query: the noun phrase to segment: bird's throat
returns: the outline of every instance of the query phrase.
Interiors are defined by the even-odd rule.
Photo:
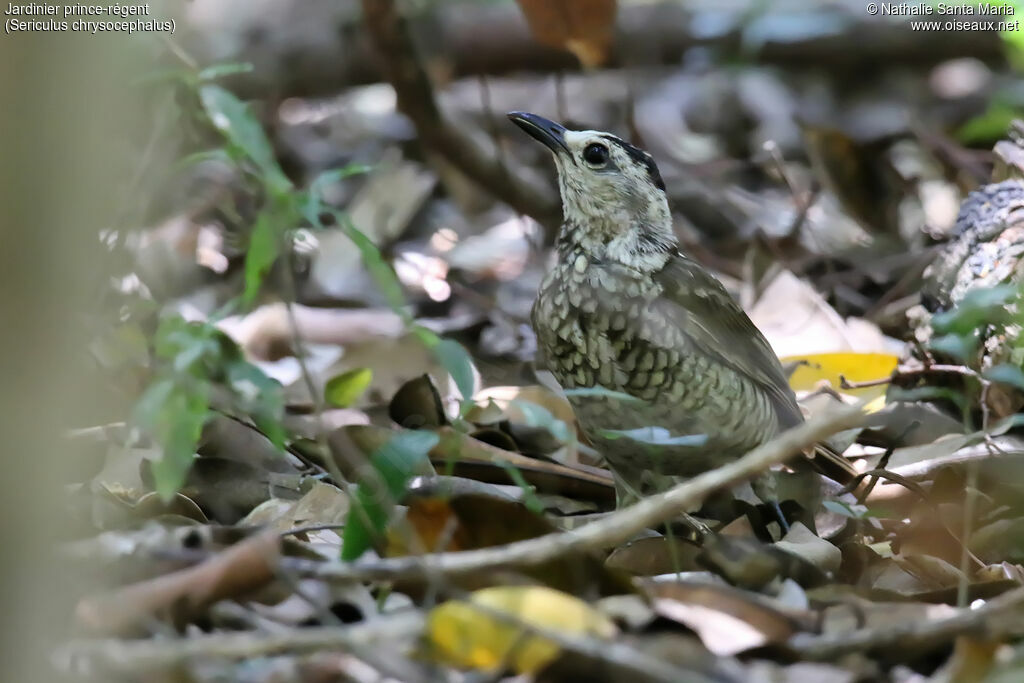
[[[651,272],[661,269],[669,258],[677,249],[677,240],[672,230],[641,223],[633,223],[624,228],[620,223],[589,221],[584,222],[566,221],[562,226],[556,245],[561,259],[565,260],[574,255],[583,254],[589,262],[596,264],[613,263],[644,272]]]

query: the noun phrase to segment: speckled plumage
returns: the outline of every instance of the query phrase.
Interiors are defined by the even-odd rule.
[[[1024,276],[1024,264],[1022,260],[1022,245],[1024,234],[1024,181],[1012,178],[983,186],[971,192],[962,203],[950,241],[925,272],[922,288],[922,299],[930,310],[948,309],[959,303],[970,290],[991,287],[1010,282],[1019,282]]]
[[[736,458],[803,419],[778,360],[765,339],[717,279],[678,250],[664,188],[650,156],[611,135],[595,131],[568,131],[534,115],[510,115],[520,126],[554,150],[565,219],[557,241],[558,261],[542,282],[531,316],[545,364],[568,394],[581,427],[631,493],[642,494],[663,486],[661,475],[690,477]],[[660,427],[674,443],[667,446],[664,432],[656,445],[614,432]],[[606,147],[607,161],[590,164],[584,152],[596,145]],[[705,442],[679,444],[679,437],[704,435]]]
[[[802,419],[778,362],[767,343],[719,282],[694,262],[679,253],[667,253],[663,267],[650,273],[637,271],[621,263],[593,261],[568,242],[562,242],[563,257],[544,280],[533,309],[533,323],[546,364],[564,389],[599,388],[640,399],[632,401],[605,394],[569,395],[581,428],[619,474],[645,490],[643,472],[692,476],[735,458]],[[652,426],[666,428],[671,436],[706,435],[706,442],[697,446],[649,446],[632,439],[604,437],[605,430],[632,430]]]

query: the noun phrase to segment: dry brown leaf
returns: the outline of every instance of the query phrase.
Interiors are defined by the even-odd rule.
[[[695,560],[700,547],[680,539],[657,536],[637,539],[615,549],[606,560],[607,567],[640,576],[653,576],[678,572],[699,571],[701,568]]]
[[[573,53],[584,67],[595,67],[605,63],[610,50],[616,14],[616,0],[517,0],[533,34],[537,41],[548,46],[565,49]]]
[[[793,525],[784,538],[775,543],[775,547],[782,549],[799,556],[826,572],[833,573],[839,569],[842,559],[842,553],[835,545],[817,536],[801,523],[797,522]]]
[[[421,489],[415,490],[401,502],[407,506],[406,516],[389,527],[387,555],[405,555],[424,552],[472,550],[502,545],[553,533],[556,529],[552,523],[523,504],[504,495],[495,487],[477,483],[471,486],[461,485],[458,478],[432,477]],[[576,594],[616,594],[630,591],[629,583],[593,556],[580,555],[552,561],[522,571],[492,572],[476,577],[466,577],[461,585],[477,588],[524,576],[561,590]]]
[[[610,473],[603,469],[581,465],[571,466],[549,462],[498,448],[448,427],[438,429],[442,441],[429,453],[439,470],[451,462],[455,463],[455,474],[499,484],[515,483],[510,479],[507,468],[511,465],[519,469],[525,480],[542,492],[558,494],[602,503],[611,503],[614,499],[613,483]]]
[[[523,401],[543,407],[547,410],[556,418],[566,423],[571,429],[575,424],[575,415],[571,406],[565,398],[554,393],[542,385],[528,385],[526,386],[492,386],[482,390],[474,396],[474,401],[478,403],[485,403],[489,400],[503,410],[510,421],[522,423],[527,421],[527,417],[521,408],[517,405],[517,401]]]
[[[767,285],[757,302],[749,311],[750,318],[765,335],[777,355],[786,356],[843,351],[873,352],[890,351],[890,343],[876,326],[866,321],[853,318],[844,320],[812,286],[789,271],[782,271]]]
[[[655,611],[662,616],[687,626],[696,632],[709,650],[718,656],[729,656],[771,643],[783,642],[796,632],[796,624],[792,618],[758,600],[755,596],[728,586],[716,586],[657,581],[646,584],[652,598]]]
[[[267,529],[192,567],[123,587],[107,594],[86,598],[80,601],[75,610],[75,618],[86,629],[100,633],[118,633],[126,631],[160,611],[171,609],[182,619],[187,619],[206,606],[218,600],[250,592],[264,585],[274,577],[276,563],[282,546],[278,531]]]
[[[295,527],[338,524],[344,523],[349,510],[349,500],[343,491],[328,483],[316,482],[302,498],[292,501],[275,498],[267,501],[256,508],[239,523],[240,526],[249,526],[268,525],[280,532],[288,531]]]

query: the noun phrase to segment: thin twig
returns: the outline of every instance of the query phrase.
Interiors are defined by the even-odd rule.
[[[317,390],[308,365],[305,360],[304,345],[293,306],[297,297],[297,287],[290,259],[285,259],[289,262],[284,264],[285,278],[290,288],[285,303],[286,312],[295,348],[295,357],[300,369],[300,374],[308,392],[314,409],[316,440],[324,456],[324,465],[337,486],[339,486],[350,500],[354,500],[350,484],[334,460],[327,437],[324,419],[324,407],[321,393]],[[368,524],[368,529],[373,526]]]
[[[967,572],[967,560],[973,560],[980,570],[987,565],[967,548],[967,538],[958,536],[943,519],[938,507],[928,496],[920,485],[904,476],[880,467],[875,469],[859,473],[848,483],[843,487],[842,494],[855,490],[860,481],[868,477],[872,477],[872,484],[881,478],[901,486],[915,494],[936,513],[936,517],[945,531],[962,546],[962,571]],[[862,505],[864,501],[859,499]]]
[[[555,533],[502,546],[471,551],[402,557],[355,563],[326,563],[294,559],[281,560],[294,571],[331,581],[423,579],[439,575],[450,576],[514,566],[533,566],[574,553],[579,553],[624,542],[645,529],[668,521],[714,492],[747,480],[788,459],[805,448],[837,432],[858,426],[864,421],[860,406],[842,406],[789,430],[737,460],[693,478],[663,493],[649,497],[627,508],[573,531]]]
[[[931,364],[920,367],[899,367],[888,377],[879,379],[856,382],[850,382],[844,376],[840,374],[840,388],[845,390],[866,388],[884,385],[892,383],[899,379],[914,377],[935,373],[944,373],[955,374],[976,379],[984,387],[990,384],[989,380],[980,375],[977,371],[965,366],[955,365]]]
[[[967,545],[973,532],[973,525],[977,501],[978,463],[975,459],[967,463],[967,479],[965,483],[965,497],[963,515],[962,550],[960,560],[960,574],[957,590],[957,607],[966,607],[969,586],[968,565],[968,557],[970,553]],[[982,383],[979,400],[981,404],[982,418],[982,431],[989,455],[993,455],[993,444],[992,439],[988,432],[989,427],[990,415],[988,404],[991,383]]]
[[[564,70],[558,69],[555,73],[554,85],[556,98],[556,114],[559,118],[563,122],[568,120],[568,116],[564,77]]]
[[[286,312],[294,343],[296,359],[300,369],[301,376],[309,394],[314,408],[316,440],[324,456],[324,464],[333,481],[344,493],[351,503],[350,514],[354,513],[375,542],[380,541],[378,528],[372,522],[367,511],[362,505],[356,504],[355,490],[342,472],[335,459],[328,438],[323,415],[324,407],[322,395],[317,389],[305,359],[302,337],[294,311],[298,290],[290,258],[286,258],[284,278],[289,289],[285,303]],[[367,468],[368,473],[376,473],[372,468]],[[290,254],[290,249],[283,253]],[[380,486],[379,490],[387,490]]]
[[[822,189],[816,185],[805,192],[799,190],[785,165],[785,161],[777,143],[773,140],[769,140],[764,143],[763,147],[778,174],[786,185],[797,212],[786,234],[786,238],[794,238],[798,236],[805,222],[809,211],[816,201]]]
[[[903,443],[906,436],[916,429],[920,426],[920,421],[914,419],[910,424],[906,425],[891,445],[887,447],[875,468],[877,471],[886,472],[891,458],[895,451],[897,443]],[[866,486],[857,496],[858,503],[863,505],[875,487],[880,477],[875,474],[870,480]]]
[[[436,103],[431,82],[415,50],[404,19],[396,8],[394,0],[362,0],[362,8],[365,25],[381,59],[382,70],[395,89],[399,109],[412,120],[420,143],[442,156],[463,173],[520,213],[531,216],[553,233],[561,221],[561,210],[553,189],[526,182],[515,174],[506,172],[501,164],[448,122]]]
[[[490,135],[495,148],[495,157],[499,167],[501,175],[507,180],[510,175],[505,148],[498,126],[499,120],[495,113],[493,108],[490,87],[487,75],[481,74],[478,78],[480,89],[482,110],[487,121]]]
[[[970,635],[983,639],[995,640],[1024,634],[1024,588],[1017,588],[991,600],[977,609],[961,612],[948,618],[922,622],[918,620],[880,628],[866,628],[820,636],[798,635],[789,640],[788,649],[801,659],[819,661],[833,661],[849,653],[895,650],[905,659],[907,652],[925,650],[947,645],[959,636]]]
[[[281,532],[282,537],[302,534],[328,530],[340,530],[344,528],[346,524],[340,524],[327,523],[323,524],[316,524],[307,526],[297,527]]]
[[[422,631],[424,614],[411,611],[391,616],[374,618],[359,624],[341,627],[319,627],[294,629],[281,633],[223,633],[176,640],[130,640],[112,639],[72,641],[59,650],[56,656],[59,662],[65,662],[65,668],[77,671],[81,660],[93,669],[85,673],[123,672],[136,674],[143,671],[170,666],[199,657],[221,657],[235,659],[263,657],[289,652],[313,652],[336,649],[349,651],[377,645],[384,639],[394,642],[417,635]]]

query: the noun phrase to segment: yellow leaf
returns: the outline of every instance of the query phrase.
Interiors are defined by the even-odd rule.
[[[897,367],[898,357],[892,354],[874,353],[837,352],[784,357],[780,361],[785,365],[800,363],[789,379],[789,384],[794,391],[811,391],[828,382],[835,390],[863,398],[876,399],[885,395],[888,385],[884,384],[858,389],[841,389],[840,375],[850,382],[863,382],[888,378]]]
[[[616,633],[615,625],[606,617],[576,597],[542,586],[498,586],[473,592],[469,601],[448,601],[433,609],[428,619],[428,636],[439,659],[456,666],[492,671],[508,667],[520,674],[536,672],[558,656],[559,646],[550,639],[530,633],[530,626],[570,636],[594,636],[611,639]],[[497,613],[509,614],[507,621]]]

